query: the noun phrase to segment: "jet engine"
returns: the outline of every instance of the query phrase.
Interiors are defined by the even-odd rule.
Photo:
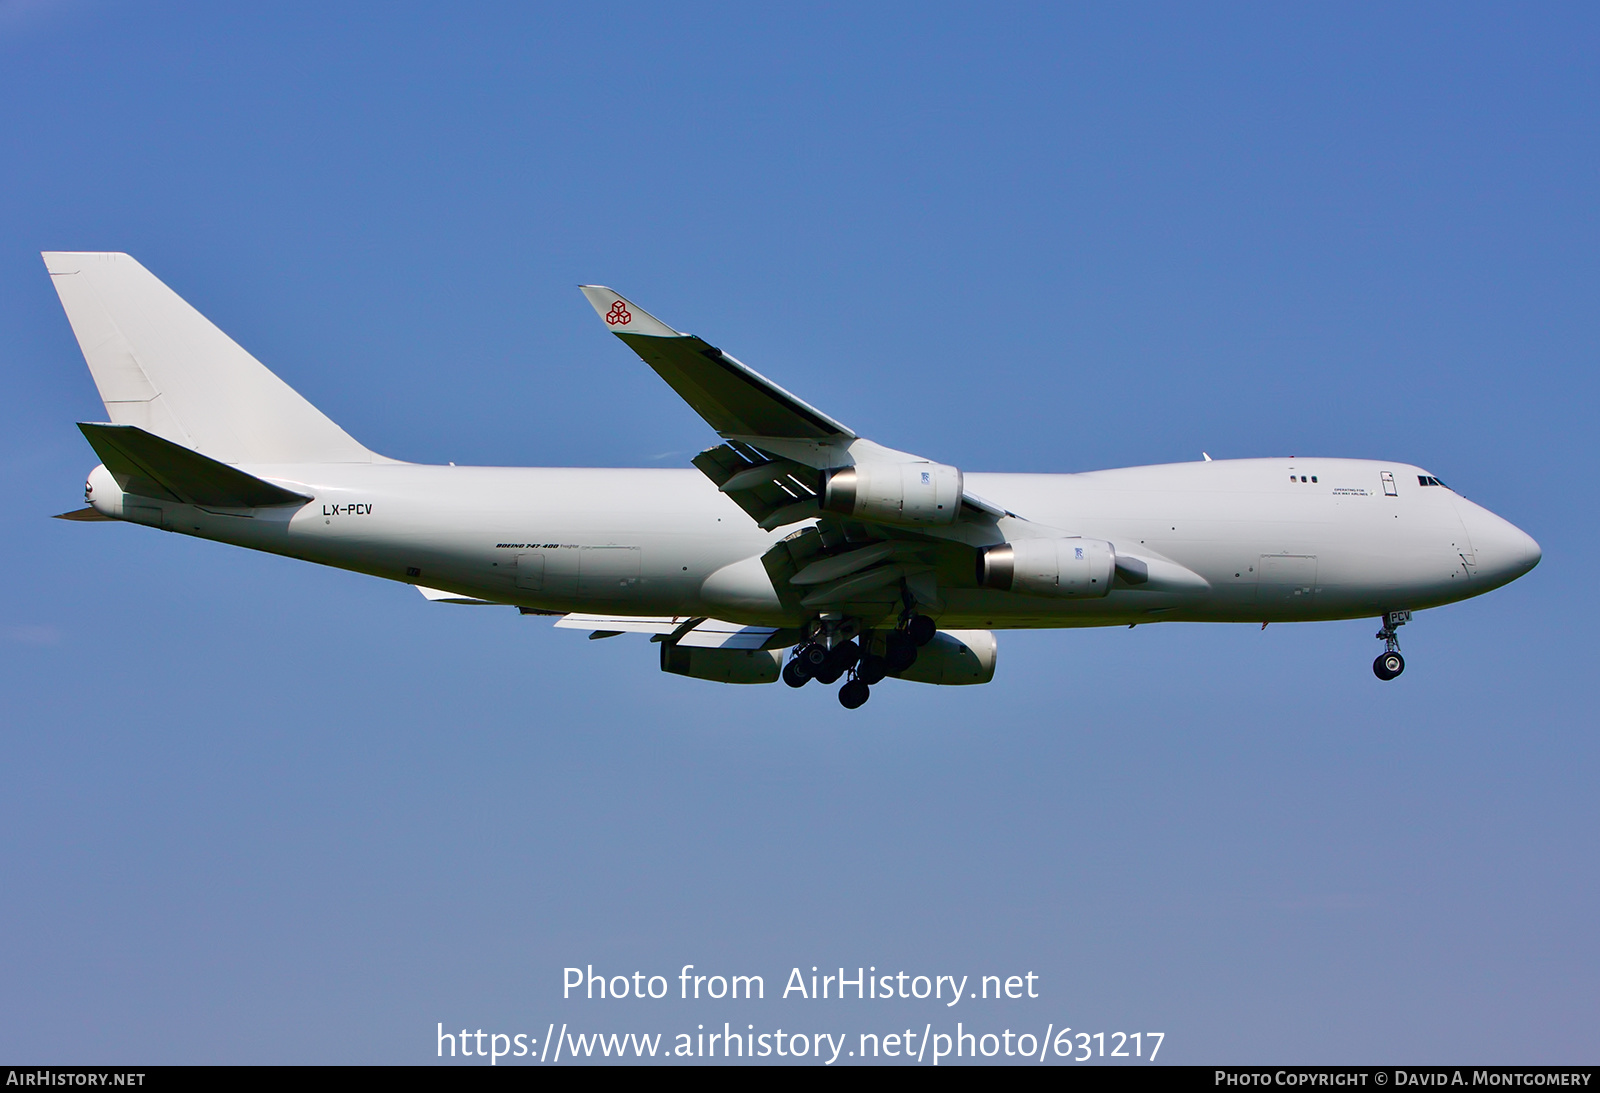
[[[863,463],[833,471],[827,478],[821,506],[825,510],[876,522],[901,525],[943,525],[953,523],[959,515],[963,488],[963,474],[958,468],[934,463],[916,462],[912,463]]]
[[[1041,539],[1022,540],[984,549],[978,556],[977,579],[982,587],[1028,595],[1055,597],[1102,597],[1109,594],[1116,565],[1115,549],[1109,542],[1083,538]]]
[[[782,667],[784,650],[754,650],[715,648],[684,647],[663,642],[661,646],[661,667],[663,671],[695,678],[734,684],[764,684],[776,682]]]
[[[917,650],[916,659],[910,667],[893,675],[902,680],[939,685],[967,685],[987,683],[993,679],[996,664],[997,642],[992,632],[984,630],[939,631],[931,641]]]

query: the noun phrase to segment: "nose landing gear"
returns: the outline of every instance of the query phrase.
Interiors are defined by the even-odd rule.
[[[1385,652],[1379,655],[1373,663],[1373,671],[1376,677],[1383,681],[1393,680],[1404,672],[1405,662],[1400,650],[1397,632],[1398,627],[1411,620],[1411,611],[1390,611],[1383,618],[1383,628],[1374,636],[1385,642]]]

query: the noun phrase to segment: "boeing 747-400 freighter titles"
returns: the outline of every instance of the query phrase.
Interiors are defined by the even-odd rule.
[[[88,476],[85,507],[64,518],[127,521],[410,583],[435,602],[510,605],[600,638],[633,631],[654,635],[663,671],[727,683],[837,683],[840,703],[856,709],[885,677],[941,685],[988,683],[996,667],[995,629],[1129,625],[1160,621],[1257,623],[1380,617],[1377,678],[1390,681],[1404,670],[1396,630],[1417,610],[1463,600],[1515,580],[1540,561],[1539,545],[1512,524],[1456,494],[1424,468],[1396,462],[1322,458],[1223,460],[1067,474],[972,473],[871,442],[699,337],[679,332],[602,285],[581,288],[603,323],[663,378],[723,439],[693,459],[694,470],[444,467],[404,463],[367,450],[125,253],[45,253],[47,267],[111,420],[79,426],[102,462]]]

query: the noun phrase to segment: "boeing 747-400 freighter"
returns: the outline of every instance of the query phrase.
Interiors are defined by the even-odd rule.
[[[1464,600],[1511,582],[1537,565],[1541,548],[1517,527],[1455,493],[1426,469],[1398,462],[1305,457],[1222,460],[1066,474],[973,473],[869,441],[701,338],[675,330],[605,286],[582,287],[607,328],[652,367],[722,439],[682,470],[423,466],[380,456],[356,441],[125,253],[45,253],[47,267],[111,420],[79,426],[102,462],[88,476],[85,507],[63,518],[126,521],[410,583],[435,602],[510,605],[600,637],[630,632],[653,634],[663,671],[727,683],[835,684],[842,705],[857,709],[885,677],[939,685],[987,683],[995,674],[997,629],[1131,625],[1161,621],[1260,623],[1379,617],[1384,648],[1372,670],[1389,681],[1404,669],[1396,630],[1417,610]]]

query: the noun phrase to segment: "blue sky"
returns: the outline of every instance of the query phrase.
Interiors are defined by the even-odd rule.
[[[8,384],[0,691],[0,1059],[57,1062],[426,1061],[437,1027],[678,1031],[721,1021],[861,1030],[957,1016],[907,1002],[883,1010],[560,1001],[563,966],[673,973],[684,963],[783,979],[793,965],[1041,975],[1041,998],[968,1015],[986,1027],[1163,1030],[1170,1062],[1593,1061],[1600,961],[1594,608],[1597,231],[1597,15],[1588,5],[1224,6],[523,6],[217,7],[0,1],[0,359]],[[429,605],[408,588],[132,527],[58,523],[96,460],[72,424],[104,415],[38,256],[40,249],[128,250],[370,448],[416,462],[679,467],[713,439],[706,426],[597,322],[574,286],[598,280],[722,346],[871,438],[974,470],[1066,471],[1217,456],[1340,455],[1414,461],[1538,538],[1545,561],[1508,589],[1420,616],[1403,634],[1410,670],[1390,686],[1371,678],[1374,622],[1001,634],[998,678],[984,688],[885,687],[854,717],[820,689],[730,688],[661,675],[642,640],[592,642],[507,611]]]

